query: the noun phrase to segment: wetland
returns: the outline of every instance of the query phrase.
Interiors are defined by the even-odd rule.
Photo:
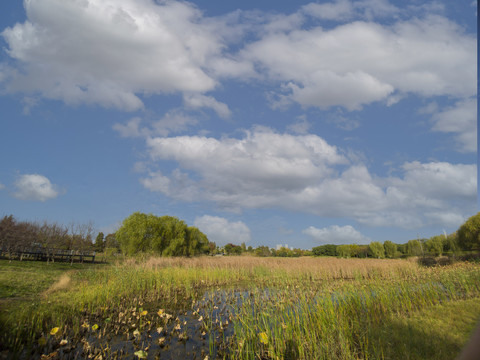
[[[261,258],[249,256],[215,257],[204,256],[189,258],[167,258],[149,257],[120,259],[106,264],[54,264],[0,260],[0,320],[5,331],[1,336],[1,358],[38,359],[213,359],[394,359],[399,358],[423,359],[454,358],[464,345],[480,316],[480,265],[476,263],[458,263],[446,266],[424,267],[411,260],[312,258]]]

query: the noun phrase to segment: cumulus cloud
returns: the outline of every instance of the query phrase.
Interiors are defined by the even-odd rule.
[[[434,124],[431,130],[435,131],[454,134],[454,137],[457,144],[457,149],[462,152],[477,152],[477,102],[476,98],[470,98],[456,102],[454,106],[445,109],[434,111],[432,118]]]
[[[196,109],[201,108],[210,108],[216,112],[218,116],[222,118],[227,118],[231,116],[231,112],[227,105],[218,101],[214,98],[210,96],[207,96],[199,94],[187,94],[189,95],[184,95],[184,99],[185,103],[188,107]]]
[[[311,226],[301,232],[310,236],[315,240],[321,243],[325,244],[329,243],[334,244],[365,244],[370,242],[369,238],[363,235],[353,227],[349,225],[343,226],[333,225],[333,226],[322,228],[321,229]]]
[[[348,217],[368,225],[409,227],[442,222],[449,212],[457,214],[455,222],[466,214],[474,212],[476,195],[476,166],[467,164],[406,162],[398,170],[401,175],[394,177],[373,177],[365,165],[351,163],[341,150],[315,135],[301,135],[279,134],[265,128],[254,128],[239,139],[226,137],[221,139],[195,136],[182,136],[167,138],[147,138],[148,150],[153,161],[175,161],[179,166],[170,174],[152,170],[141,182],[146,188],[183,201],[211,201],[224,208],[238,211],[245,208],[279,208],[330,217]]]
[[[402,94],[411,93],[425,97],[447,95],[459,98],[469,97],[476,93],[476,38],[472,35],[466,34],[460,26],[442,16],[429,14],[421,18],[397,19],[391,24],[381,24],[370,21],[357,21],[339,25],[327,30],[321,27],[314,27],[307,29],[298,28],[281,31],[265,31],[259,40],[246,45],[240,54],[242,58],[255,63],[258,71],[265,74],[271,80],[283,85],[274,106],[284,106],[290,101],[306,106],[325,108],[335,106],[342,106],[350,110],[358,110],[363,105],[382,100],[390,104]],[[310,8],[321,8],[321,13],[328,17],[339,16],[353,6],[353,2],[339,1],[335,3],[306,5]]]
[[[173,160],[179,163],[181,168],[197,174],[201,179],[199,192],[206,192],[218,201],[225,204],[251,204],[257,206],[266,205],[283,192],[298,191],[313,184],[328,175],[332,170],[328,165],[335,164],[347,164],[347,159],[337,151],[336,147],[328,145],[325,140],[315,135],[296,136],[287,134],[278,134],[267,128],[256,128],[252,131],[247,131],[243,139],[227,138],[219,140],[212,138],[193,136],[183,136],[167,138],[148,138],[147,144],[152,160]],[[174,173],[176,180],[169,183],[167,194],[172,195],[180,190],[178,177],[182,178],[182,184],[188,184],[188,188],[192,189],[192,180],[186,179],[187,173]],[[148,182],[150,189],[153,180],[159,178],[157,173]],[[165,185],[164,174],[159,182]],[[200,183],[195,183],[197,188]]]
[[[56,198],[59,194],[59,192],[56,185],[52,184],[49,179],[42,175],[36,174],[26,174],[20,176],[15,182],[15,187],[17,190],[13,195],[17,198],[22,200],[39,201],[44,202],[48,200]]]
[[[206,234],[209,240],[212,241],[221,246],[230,243],[238,245],[250,241],[251,237],[250,230],[246,224],[240,221],[236,222],[231,222],[224,218],[213,216],[205,215],[194,219],[194,226],[198,227],[200,231]]]
[[[221,63],[224,40],[221,35],[230,32],[222,21],[210,21],[191,3],[174,1],[156,2],[149,0],[96,0],[74,1],[48,0],[32,0],[24,2],[28,21],[3,30],[2,35],[8,46],[7,53],[13,59],[17,60],[21,71],[15,71],[4,66],[1,71],[7,81],[7,89],[12,92],[27,92],[39,93],[46,98],[59,99],[69,104],[87,103],[129,110],[139,109],[144,106],[138,94],[154,94],[178,92],[205,92],[214,89],[218,81],[209,74],[211,63],[218,58]],[[235,61],[230,59],[227,67],[235,72]]]
[[[223,79],[249,80],[253,78],[279,86],[277,104],[296,102],[304,106],[321,107],[342,106],[350,110],[356,110],[369,103],[384,100],[388,105],[401,94],[412,93],[424,96],[446,95],[461,98],[476,94],[476,40],[474,35],[466,34],[460,26],[433,11],[431,7],[424,7],[420,15],[411,16],[410,10],[399,9],[385,0],[367,0],[359,1],[339,0],[324,4],[311,3],[288,15],[263,13],[249,14],[239,11],[220,17],[207,17],[190,2],[141,0],[85,0],[81,1],[31,0],[24,2],[28,21],[3,30],[2,35],[7,44],[7,54],[16,61],[16,68],[3,63],[0,67],[0,79],[8,91],[38,94],[46,98],[59,99],[69,104],[85,103],[130,110],[142,108],[141,94],[183,93],[186,106],[194,109],[209,108],[225,119],[231,114],[228,105],[204,94],[217,88]],[[304,29],[307,19],[349,21],[326,30],[316,24]],[[377,18],[390,16],[392,21],[385,24],[376,23]]]
[[[185,114],[179,110],[172,110],[167,113],[161,118],[157,120],[145,120],[139,117],[135,117],[131,119],[125,124],[118,123],[113,125],[113,129],[117,131],[121,137],[140,137],[163,136],[167,136],[172,133],[179,133],[198,123],[197,119]]]

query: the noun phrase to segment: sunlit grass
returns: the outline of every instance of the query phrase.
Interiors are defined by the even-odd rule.
[[[44,354],[70,348],[70,354],[81,352],[84,356],[100,351],[105,356],[120,356],[124,352],[173,351],[170,345],[192,341],[205,344],[204,355],[248,359],[268,358],[331,359],[395,358],[397,353],[388,347],[394,346],[399,352],[406,345],[408,351],[418,351],[416,342],[402,346],[401,337],[389,336],[381,324],[387,323],[404,330],[405,337],[411,332],[427,336],[414,314],[428,314],[429,309],[448,313],[460,301],[470,304],[468,300],[480,297],[480,266],[476,264],[460,264],[443,267],[424,268],[411,261],[397,260],[313,258],[288,259],[243,257],[202,257],[198,258],[144,258],[130,259],[109,265],[78,267],[62,264],[30,264],[23,268],[18,263],[11,263],[18,276],[8,284],[16,294],[24,294],[22,302],[8,303],[0,318],[7,330],[0,341],[11,353]],[[466,340],[472,325],[459,329],[454,340],[446,343],[445,355],[455,353]],[[44,284],[25,292],[32,266]],[[465,313],[480,315],[479,307],[469,306]],[[10,272],[10,263],[0,263],[1,271]],[[442,334],[455,327],[439,327]],[[430,343],[425,342],[424,354],[428,355]],[[113,348],[113,343],[122,344],[122,348]],[[1,286],[6,278],[0,273]],[[436,321],[443,323],[440,315]]]

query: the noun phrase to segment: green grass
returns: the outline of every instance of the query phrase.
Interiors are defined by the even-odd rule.
[[[84,270],[97,265],[73,263],[75,264],[65,263],[50,263],[34,261],[18,261],[0,260],[0,299],[15,298],[27,299],[38,295],[44,291],[56,281],[61,275],[67,271],[78,270]]]
[[[422,309],[407,316],[390,316],[380,325],[370,329],[369,334],[371,341],[377,349],[382,349],[375,355],[379,357],[383,355],[385,359],[398,359],[402,353],[404,359],[430,359],[434,360],[453,359],[458,355],[480,319],[480,298],[454,301]]]
[[[203,317],[207,340],[206,353],[220,355],[215,349],[222,348],[229,350],[220,354],[237,359],[448,359],[457,356],[480,314],[480,264],[458,264],[444,267],[424,268],[403,260],[371,260],[355,261],[324,259],[299,259],[281,260],[238,257],[229,259],[202,258],[198,259],[139,259],[103,265],[0,261],[0,325],[6,329],[0,340],[4,349],[16,354],[30,346],[30,354],[46,354],[59,348],[60,339],[66,339],[74,345],[87,336],[97,336],[105,356],[109,355],[107,338],[110,333],[122,334],[132,339],[135,329],[147,334],[160,326],[167,328],[169,319],[157,314],[158,308],[173,315],[172,319],[197,307],[205,292],[224,294],[224,299],[207,301],[195,318]],[[218,337],[218,320],[225,322],[225,314],[214,320],[212,310],[217,305],[221,307],[227,303],[232,312],[228,317],[233,334],[231,338]],[[68,286],[51,288],[66,272],[69,278]],[[58,333],[53,336],[49,333],[53,327],[59,327]],[[147,349],[149,337],[142,334]]]

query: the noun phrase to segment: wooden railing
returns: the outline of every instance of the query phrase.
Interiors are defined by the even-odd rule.
[[[27,247],[18,247],[12,248],[0,247],[0,258],[6,259],[31,260],[41,261],[78,262],[95,262],[95,251],[79,250],[70,250],[51,248],[45,248],[38,246]]]

